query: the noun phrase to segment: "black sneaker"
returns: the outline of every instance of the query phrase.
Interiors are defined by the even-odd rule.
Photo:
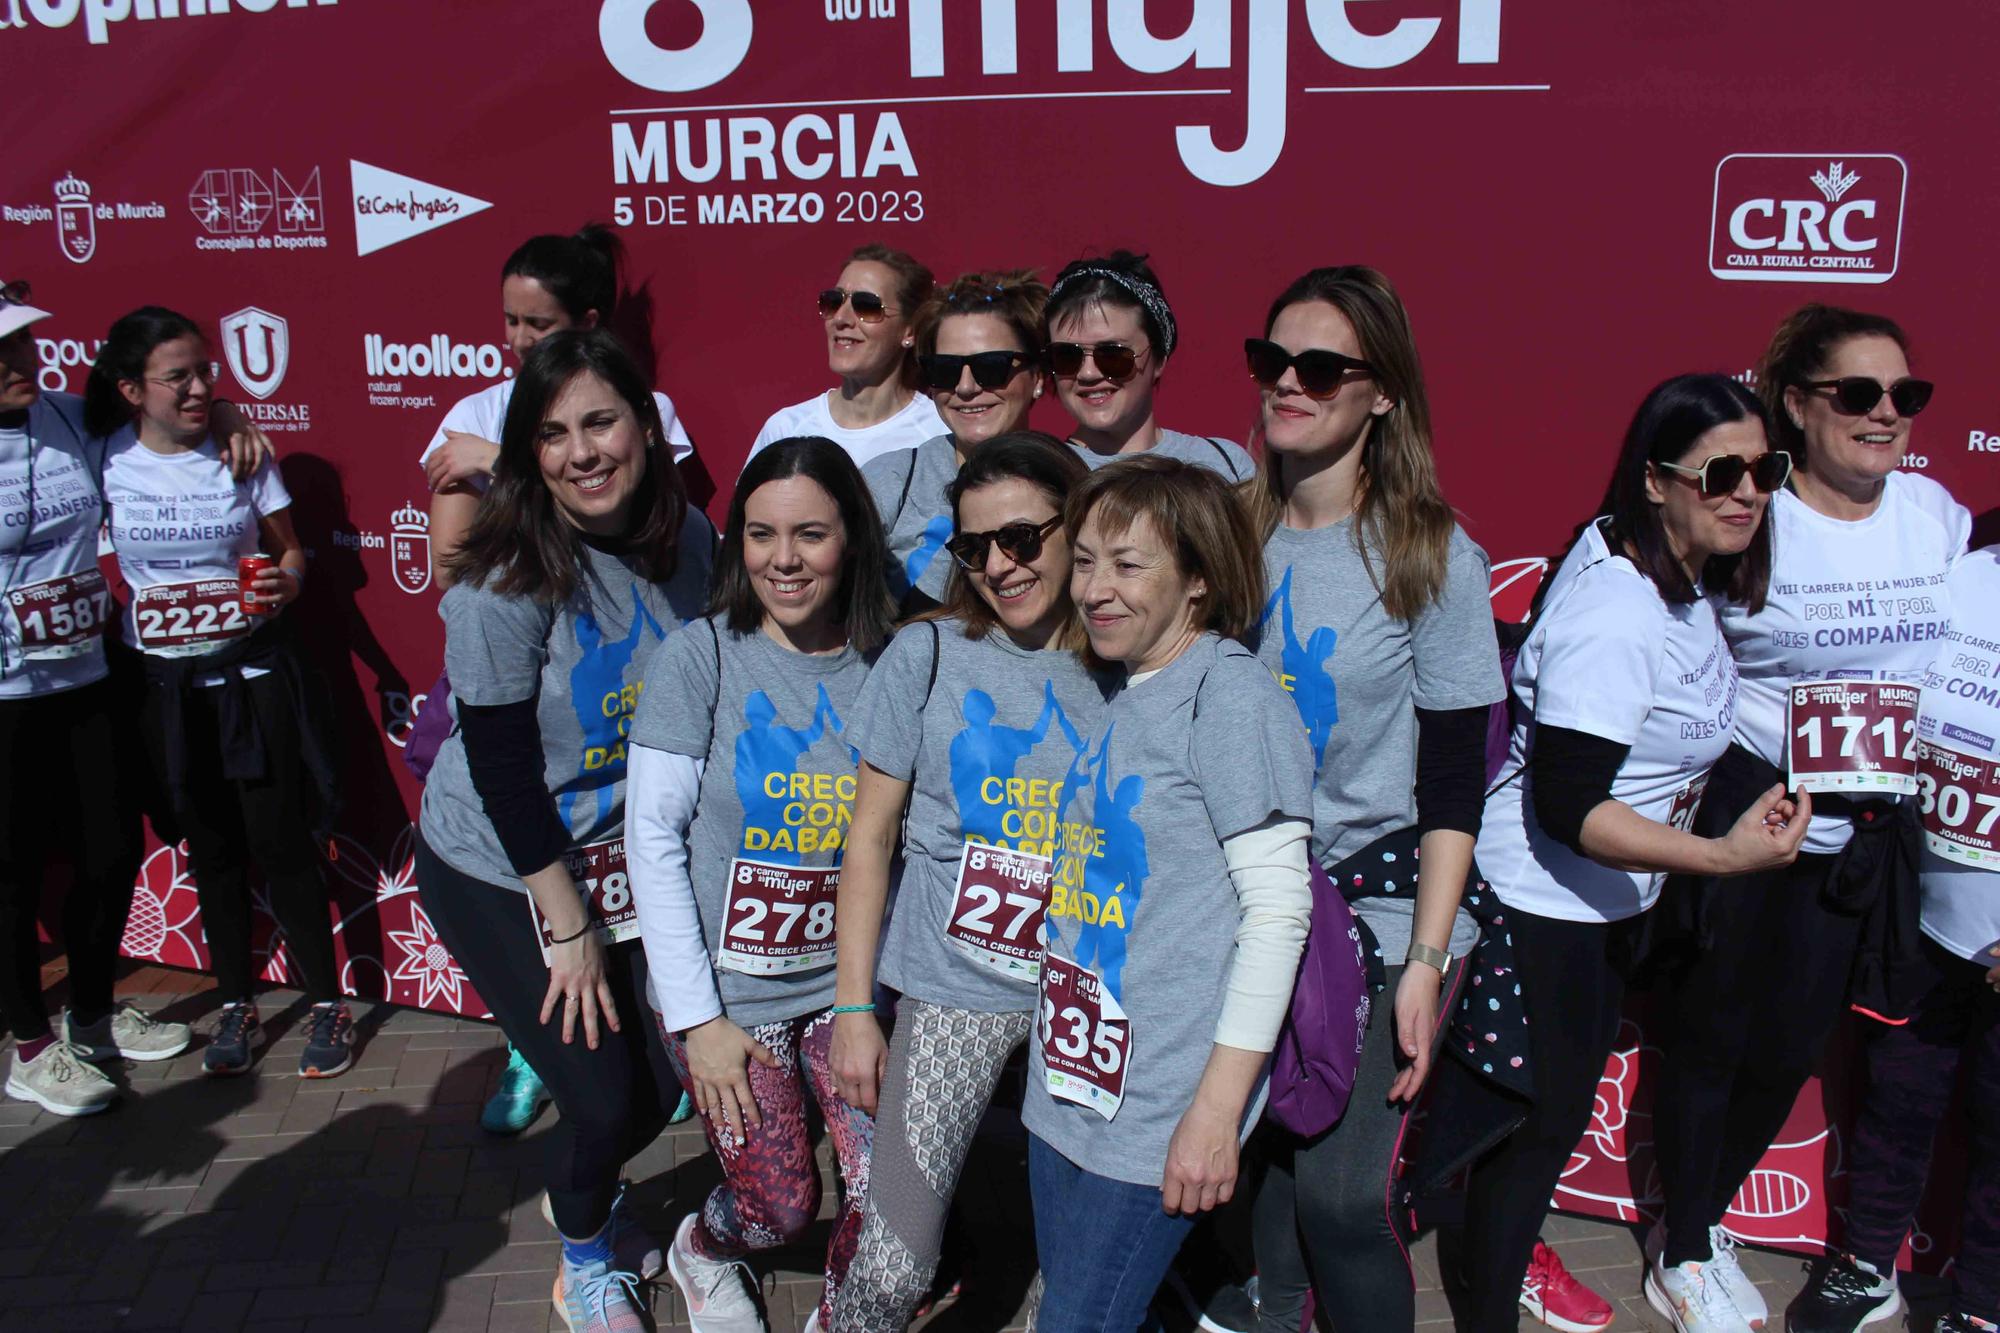
[[[261,1042],[261,1030],[255,1005],[247,1001],[225,1005],[211,1033],[203,1055],[203,1073],[212,1076],[232,1076],[247,1072],[251,1067],[254,1048]]]
[[[1258,1319],[1256,1306],[1245,1287],[1233,1284],[1226,1284],[1217,1288],[1204,1304],[1195,1327],[1208,1333],[1254,1333]]]
[[[344,1072],[351,1063],[355,1036],[353,1020],[347,1004],[338,1001],[313,1005],[307,1022],[305,1047],[300,1057],[298,1076],[306,1079],[329,1078]]]
[[[1828,1257],[1817,1265],[1811,1280],[1787,1308],[1787,1333],[1853,1333],[1864,1326],[1894,1319],[1904,1307],[1892,1272],[1886,1278],[1871,1265],[1845,1254]]]
[[[1939,1318],[1932,1333],[2000,1333],[2000,1325],[1962,1311],[1954,1311]]]

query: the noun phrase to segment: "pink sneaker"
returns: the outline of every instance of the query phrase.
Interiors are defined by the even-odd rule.
[[[1557,1253],[1538,1240],[1524,1277],[1519,1300],[1521,1305],[1531,1317],[1550,1327],[1570,1333],[1590,1333],[1607,1328],[1616,1316],[1610,1303],[1571,1275]]]

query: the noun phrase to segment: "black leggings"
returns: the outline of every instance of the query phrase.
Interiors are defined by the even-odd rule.
[[[52,851],[71,865],[72,879],[62,912],[63,944],[69,960],[72,1011],[84,1021],[95,1021],[111,1009],[115,967],[142,853],[139,813],[117,716],[118,688],[110,679],[50,695],[0,701],[0,950],[0,1021],[22,1041],[51,1034],[40,981],[36,923],[45,867]]]
[[[1617,1037],[1626,990],[1619,962],[1629,954],[1627,933],[1639,929],[1642,917],[1614,923],[1562,921],[1511,908],[1507,912],[1528,1021],[1529,1065],[1536,1097],[1521,1126],[1471,1168],[1464,1225],[1445,1238],[1462,1274],[1466,1294],[1460,1333],[1512,1333],[1518,1326],[1520,1286],[1557,1180],[1590,1121],[1596,1089]]]
[[[682,1090],[669,1062],[646,992],[645,956],[638,940],[606,949],[606,974],[616,1001],[620,1032],[602,1031],[599,1048],[590,1050],[579,1031],[571,1044],[560,1040],[560,1013],[547,1025],[539,1019],[549,980],[532,923],[526,894],[465,875],[441,860],[420,836],[414,853],[421,901],[439,935],[507,1037],[545,1083],[561,1114],[548,1136],[548,1194],[559,1232],[574,1239],[591,1238],[605,1226],[623,1164],[651,1143],[666,1124]]]
[[[185,789],[172,812],[187,843],[212,970],[224,1001],[249,1000],[253,996],[252,907],[247,861],[259,863],[298,983],[315,1004],[340,998],[326,886],[310,830],[299,718],[277,672],[245,681],[264,749],[266,777],[254,781],[224,777],[218,699],[222,687],[191,687],[185,706]],[[143,727],[156,775],[167,772],[159,700],[165,687],[148,682]]]
[[[1704,899],[1705,928],[1712,942],[1674,982],[1665,1007],[1663,1068],[1654,1103],[1655,1148],[1665,1194],[1665,1260],[1669,1265],[1707,1257],[1710,1227],[1719,1224],[1738,1190],[1780,1131],[1842,1015],[1861,924],[1859,916],[1826,909],[1820,897],[1836,860],[1834,855],[1800,855],[1789,868],[1731,878]]]

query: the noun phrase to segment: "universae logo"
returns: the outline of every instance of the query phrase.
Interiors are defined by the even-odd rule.
[[[1900,155],[1873,153],[1822,153],[1818,154],[1731,154],[1716,165],[1709,263],[1711,273],[1722,280],[1870,284],[1885,283],[1897,273],[1908,169]]]

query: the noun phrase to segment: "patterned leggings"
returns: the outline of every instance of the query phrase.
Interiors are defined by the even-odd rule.
[[[830,1328],[841,1332],[904,1329],[935,1274],[950,1201],[979,1123],[1011,1051],[1027,1038],[1032,1013],[990,1013],[941,1007],[905,997],[900,1003],[881,1100],[880,1127],[860,1241]]]
[[[749,1028],[748,1033],[781,1061],[776,1069],[748,1062],[749,1082],[763,1121],[760,1127],[746,1127],[746,1142],[738,1148],[720,1117],[704,1117],[705,1133],[723,1168],[725,1180],[708,1195],[691,1238],[696,1252],[709,1259],[732,1259],[796,1242],[810,1228],[818,1212],[822,1188],[808,1133],[806,1103],[809,1087],[832,1136],[845,1195],[829,1245],[819,1313],[825,1325],[855,1252],[869,1187],[873,1119],[840,1099],[829,1066],[833,1015],[824,1012]],[[691,1088],[684,1039],[665,1033],[669,1056],[684,1085]]]

